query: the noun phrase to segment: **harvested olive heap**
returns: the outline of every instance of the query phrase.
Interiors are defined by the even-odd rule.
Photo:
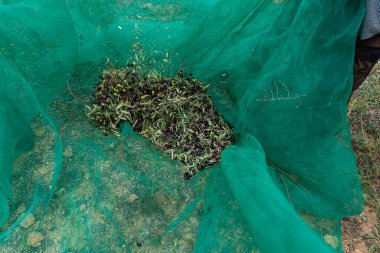
[[[192,77],[192,73],[186,76],[181,69],[175,78],[162,77],[159,73],[152,71],[145,74],[134,65],[121,69],[110,67],[104,71],[100,81],[96,87],[95,102],[92,107],[87,106],[88,115],[102,131],[105,136],[111,133],[118,134],[118,128],[121,123],[126,121],[130,123],[134,131],[140,135],[149,139],[156,148],[174,160],[178,160],[190,170],[184,174],[185,178],[189,179],[200,170],[206,167],[211,166],[219,162],[221,153],[226,147],[233,143],[234,137],[231,127],[221,117],[213,106],[210,98],[206,93],[206,88],[204,84]]]

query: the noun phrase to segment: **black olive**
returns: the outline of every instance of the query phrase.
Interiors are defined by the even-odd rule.
[[[192,178],[192,174],[188,172],[185,172],[184,175],[185,180],[190,180]]]

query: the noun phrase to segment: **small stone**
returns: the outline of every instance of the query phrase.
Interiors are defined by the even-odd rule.
[[[16,213],[18,214],[25,213],[27,209],[25,205],[23,204],[21,204],[17,209]]]
[[[43,235],[39,232],[35,232],[35,231],[31,233],[28,236],[27,242],[29,246],[33,247],[34,248],[40,246],[42,241],[45,239]]]
[[[339,241],[338,243],[338,238],[336,236],[330,235],[325,235],[324,238],[325,242],[331,246],[332,248],[337,249],[338,247]]]
[[[51,168],[49,166],[45,165],[40,165],[42,166],[39,166],[38,170],[38,174],[42,176],[43,176],[49,173],[50,170],[51,172]]]
[[[67,146],[63,154],[63,156],[68,158],[73,156],[73,150],[71,146]]]
[[[33,214],[29,214],[21,223],[20,225],[22,228],[26,228],[25,229],[30,227],[31,226],[35,223],[35,218]]]
[[[45,253],[57,253],[58,252],[56,248],[51,246],[49,247],[47,247],[44,252]]]
[[[178,246],[181,246],[179,247],[184,249],[185,248],[189,248],[189,242],[186,240],[178,240]]]
[[[132,194],[128,196],[127,200],[129,203],[133,203],[134,202],[138,199],[140,198],[135,194]]]
[[[42,127],[38,127],[34,129],[34,134],[39,137],[42,137],[44,134],[45,136],[46,130]]]
[[[101,224],[101,225],[105,224],[104,218],[105,218],[103,214],[99,212],[96,212],[95,217],[95,221],[97,224]]]
[[[153,4],[151,3],[147,3],[145,4],[144,4],[143,8],[147,9],[151,9],[150,10],[154,8]]]
[[[194,236],[193,234],[189,233],[188,233],[184,235],[184,239],[189,240],[193,240]]]

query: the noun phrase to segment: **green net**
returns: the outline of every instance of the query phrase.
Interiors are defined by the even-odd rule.
[[[340,221],[343,217],[361,213],[363,198],[351,143],[346,107],[352,84],[352,68],[355,39],[364,11],[363,2],[350,0],[321,1],[253,0],[249,1],[217,0],[202,1],[130,0],[65,1],[51,0],[0,0],[0,174],[0,252],[256,252],[267,253],[341,252]],[[93,90],[103,70],[110,64],[122,67],[129,61],[134,61],[149,69],[174,77],[180,68],[211,85],[208,90],[217,109],[234,128],[237,143],[223,151],[219,164],[200,173],[187,182],[183,177],[183,165],[156,151],[149,141],[134,133],[130,125],[123,125],[121,136],[111,135],[104,137],[85,115],[85,105],[91,104]],[[143,54],[136,53],[136,43]]]

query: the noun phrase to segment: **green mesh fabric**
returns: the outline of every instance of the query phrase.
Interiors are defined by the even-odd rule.
[[[346,107],[352,84],[352,68],[355,40],[364,12],[362,1],[349,0],[319,1],[258,0],[153,1],[111,0],[82,1],[34,0],[0,0],[0,225],[0,252],[255,252],[268,253],[341,252],[340,238],[340,220],[344,217],[361,213],[363,198],[351,143]],[[109,64],[123,67],[129,60],[142,61],[133,50],[134,43],[141,43],[144,52],[143,66],[146,70],[154,69],[172,77],[181,68],[211,85],[209,91],[215,105],[224,118],[233,125],[237,142],[223,152],[220,164],[201,173],[187,182],[183,177],[184,167],[155,150],[147,140],[135,134],[128,124],[122,125],[122,136],[103,136],[85,116],[85,105],[93,103],[91,95],[102,70]]]

